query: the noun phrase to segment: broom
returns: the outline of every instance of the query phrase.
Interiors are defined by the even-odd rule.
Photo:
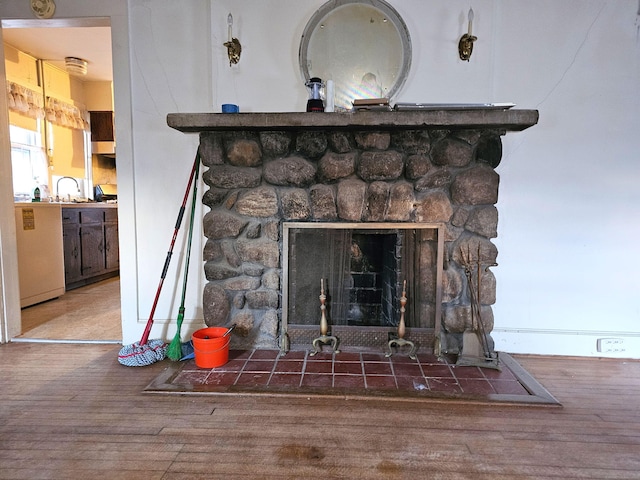
[[[197,196],[197,185],[199,173],[199,163],[196,169],[193,190],[188,236],[183,279],[183,284],[181,300],[178,312],[177,321],[177,330],[167,350],[166,355],[172,360],[176,361],[182,358],[181,326],[183,322],[185,309],[185,301],[188,277],[188,273],[190,260],[192,237]]]
[[[167,346],[163,340],[148,340],[149,335],[153,324],[154,314],[167,272],[175,243],[182,221],[192,183],[195,189],[195,184],[194,180],[200,161],[200,156],[198,151],[190,175],[186,191],[179,212],[169,250],[167,254],[149,317],[144,331],[140,341],[130,345],[123,346],[118,355],[118,360],[122,365],[129,366],[145,366],[150,365],[165,358]]]

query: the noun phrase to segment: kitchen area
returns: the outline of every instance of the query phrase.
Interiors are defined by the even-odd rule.
[[[100,313],[96,311],[97,302],[105,303],[101,311],[109,316],[109,340],[120,340],[119,263],[117,182],[110,33],[110,26],[81,28],[3,28],[11,154],[22,327],[22,337],[29,337],[33,327],[55,318],[65,327],[73,323],[92,325]],[[106,340],[99,330],[91,328],[87,340]],[[71,49],[74,56],[51,53],[46,47]],[[80,312],[86,309],[86,318],[79,318]],[[102,65],[104,58],[109,60],[107,68]],[[94,51],[100,60],[91,59]]]

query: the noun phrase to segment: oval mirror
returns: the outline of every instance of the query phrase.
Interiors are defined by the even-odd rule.
[[[392,98],[401,88],[408,74],[411,62],[411,46],[409,33],[404,22],[396,11],[389,4],[382,0],[331,0],[318,9],[305,27],[300,45],[299,58],[301,70],[306,83],[311,77],[320,77],[322,81],[333,80],[335,87],[335,110],[351,109],[353,100],[364,98]]]

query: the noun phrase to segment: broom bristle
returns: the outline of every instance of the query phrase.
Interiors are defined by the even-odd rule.
[[[166,356],[172,360],[177,361],[181,359],[182,357],[181,339],[180,332],[178,331],[169,345],[166,352]]]

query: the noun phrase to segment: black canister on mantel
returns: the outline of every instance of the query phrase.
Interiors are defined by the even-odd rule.
[[[304,84],[309,90],[309,98],[307,102],[306,112],[324,112],[324,102],[322,98],[322,90],[324,86],[321,79],[317,77],[312,77]]]

